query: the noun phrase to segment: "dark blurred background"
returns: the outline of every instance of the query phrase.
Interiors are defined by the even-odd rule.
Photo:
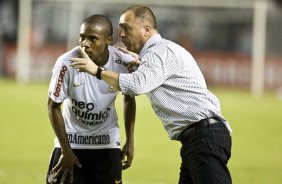
[[[78,44],[79,31],[82,20],[92,14],[104,14],[112,20],[114,27],[114,43],[119,41],[118,34],[119,30],[118,23],[120,15],[123,9],[134,4],[144,4],[150,6],[156,14],[159,31],[163,37],[175,41],[187,49],[196,59],[206,78],[209,85],[251,89],[255,93],[259,94],[266,90],[279,90],[282,85],[282,9],[280,0],[273,0],[269,1],[259,0],[206,0],[196,1],[176,0],[172,1],[168,0],[159,1],[155,0],[145,1],[117,1],[103,0],[99,1],[83,0],[79,1],[63,0],[0,0],[0,77],[13,78],[20,82],[41,81],[49,81],[53,65],[59,55]]]

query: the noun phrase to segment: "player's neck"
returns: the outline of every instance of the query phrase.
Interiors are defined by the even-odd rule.
[[[99,66],[103,66],[107,63],[109,56],[109,52],[108,47],[105,52],[103,53],[105,54],[103,54],[95,60],[94,59],[95,64],[97,64]]]

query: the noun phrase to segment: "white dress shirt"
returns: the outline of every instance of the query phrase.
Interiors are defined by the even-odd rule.
[[[189,125],[209,117],[218,117],[222,118],[223,122],[231,133],[231,129],[228,122],[221,116],[221,110],[218,98],[210,92],[207,88],[205,80],[196,62],[190,53],[182,47],[171,41],[164,39],[158,34],[148,40],[143,47],[139,55],[141,63],[138,69],[131,74],[120,74],[119,79],[119,84],[122,92],[124,93],[136,95],[143,94],[147,94],[153,109],[156,114],[161,120],[165,129],[168,133],[170,139],[177,140],[181,132]]]

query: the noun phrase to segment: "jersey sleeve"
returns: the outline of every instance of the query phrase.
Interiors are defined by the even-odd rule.
[[[130,70],[129,72],[128,65],[131,61],[134,61],[133,55],[132,57],[130,54],[127,54],[119,50],[115,47],[111,47],[113,52],[114,52],[114,57],[113,59],[116,66],[114,70],[114,72],[123,73],[128,73],[132,72]]]
[[[61,103],[68,97],[68,89],[70,78],[70,69],[68,65],[61,61],[63,60],[59,58],[56,63],[52,71],[52,75],[49,87],[48,94],[48,95],[54,102]]]
[[[126,62],[126,67],[124,67],[120,73],[132,73],[133,71],[133,69],[128,67],[128,64],[133,61],[134,61],[134,59],[131,55],[127,54],[123,54],[122,56],[124,61]]]

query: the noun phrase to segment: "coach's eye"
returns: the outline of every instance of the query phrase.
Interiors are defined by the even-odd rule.
[[[124,27],[124,32],[128,32],[128,28],[126,27]]]

